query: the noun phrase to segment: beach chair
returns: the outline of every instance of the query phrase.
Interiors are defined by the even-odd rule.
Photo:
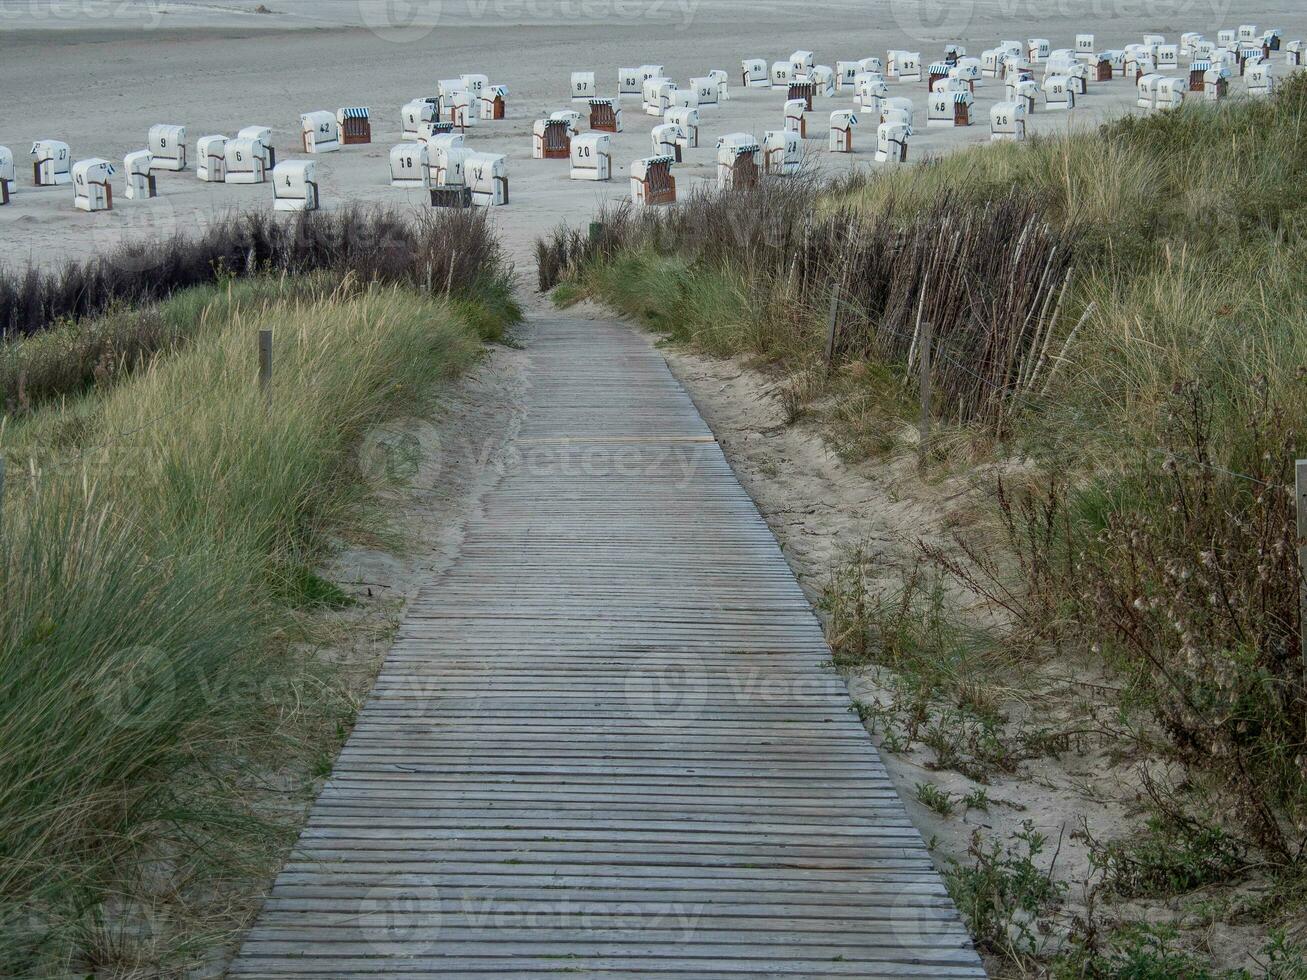
[[[592,133],[580,134],[571,141],[571,166],[569,177],[574,180],[607,181],[611,179],[611,136],[606,133]]]
[[[761,147],[751,133],[732,133],[719,137],[717,144],[717,186],[723,189],[743,189],[755,187],[759,181]]]
[[[151,172],[151,154],[147,148],[126,154],[124,160],[125,194],[128,200],[148,200],[157,196],[157,185],[155,176]]]
[[[274,210],[281,212],[301,212],[318,210],[320,206],[320,197],[316,174],[316,165],[314,161],[295,160],[279,162],[273,170],[274,198]]]
[[[302,148],[305,153],[318,154],[340,150],[340,128],[336,115],[328,111],[321,110],[302,114],[301,121]]]
[[[111,179],[117,171],[110,161],[100,158],[92,158],[73,163],[71,171],[75,195],[75,207],[83,211],[92,213],[113,210],[113,200]]]
[[[147,140],[147,147],[151,154],[151,170],[181,172],[187,168],[187,127],[175,125],[159,124],[150,127]]]
[[[633,161],[630,166],[630,182],[632,203],[638,208],[673,204],[676,200],[676,188],[675,179],[671,171],[675,161],[673,156],[660,155]]]

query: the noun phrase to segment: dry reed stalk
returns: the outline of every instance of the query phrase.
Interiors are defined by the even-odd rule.
[[[879,358],[915,366],[920,322],[931,320],[940,355],[933,370],[936,406],[942,415],[1003,427],[1014,409],[1017,394],[1034,388],[1047,363],[1074,250],[1071,237],[1048,226],[1035,202],[1016,196],[979,206],[947,195],[925,213],[898,214],[893,200],[871,217],[853,210],[817,213],[818,187],[799,181],[767,180],[751,191],[693,193],[682,208],[636,214],[614,207],[600,216],[605,226],[605,253],[645,248],[675,253],[718,270],[743,267],[761,305],[773,298],[803,313],[782,330],[798,344],[823,344],[812,324],[825,322],[831,289],[840,286],[842,303],[857,308],[859,317],[841,323],[838,356]]]
[[[1047,395],[1049,388],[1061,367],[1067,358],[1067,354],[1079,331],[1096,309],[1096,303],[1091,302],[1068,335],[1059,353],[1052,363],[1047,377],[1041,389],[1041,395]]]

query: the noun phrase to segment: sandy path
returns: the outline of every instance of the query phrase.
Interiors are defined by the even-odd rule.
[[[73,209],[71,188],[33,189],[22,165],[32,140],[51,137],[71,143],[76,159],[99,155],[116,161],[144,144],[148,126],[161,121],[186,124],[192,145],[199,136],[260,124],[273,128],[280,160],[297,155],[299,112],[367,104],[374,113],[374,144],[317,158],[325,206],[357,201],[421,206],[419,193],[389,187],[388,151],[399,138],[399,107],[412,98],[434,93],[436,79],[477,70],[510,87],[509,118],[471,130],[469,145],[510,156],[511,205],[495,213],[507,244],[523,271],[535,236],[562,221],[584,223],[602,199],[627,197],[629,160],[651,153],[649,130],[656,121],[629,99],[613,150],[618,178],[606,185],[568,180],[566,161],[531,161],[531,122],[566,105],[570,70],[594,69],[602,94],[615,94],[617,67],[660,61],[678,81],[721,67],[736,79],[741,57],[785,58],[796,47],[812,48],[821,64],[879,54],[894,46],[921,50],[926,61],[939,56],[946,41],[961,38],[973,55],[1004,37],[1049,36],[1056,46],[1070,46],[1077,30],[1095,30],[1100,47],[1121,45],[1152,29],[1174,37],[1187,28],[1208,32],[1247,21],[1283,28],[1290,37],[1307,34],[1307,12],[1288,0],[1238,4],[1199,0],[1130,4],[1110,13],[1072,0],[965,0],[935,28],[924,26],[928,13],[904,0],[804,4],[801,17],[779,0],[407,0],[415,18],[407,27],[384,19],[387,0],[270,0],[273,14],[253,14],[254,0],[0,0],[0,143],[18,151],[20,179],[13,206],[0,209],[0,262],[16,265],[85,256],[129,238],[155,236],[198,226],[232,209],[271,208],[269,187],[201,184],[192,173],[160,175],[161,197],[152,203],[121,200],[113,213],[88,215]],[[682,189],[714,176],[713,142],[719,133],[780,128],[784,93],[733,86],[731,102],[702,112],[701,144],[676,171]],[[853,156],[826,152],[827,113],[854,105],[850,92],[818,100],[807,151],[813,164],[833,171],[871,165],[875,128],[867,122],[856,134]],[[1002,90],[992,81],[978,92],[975,126],[964,130],[919,128],[910,150],[915,159],[988,139],[988,110]],[[1133,87],[1122,81],[1095,88],[1076,114],[1037,112],[1032,127],[1036,132],[1092,123],[1133,103]],[[891,91],[914,99],[920,119],[925,117],[926,83],[903,82]]]

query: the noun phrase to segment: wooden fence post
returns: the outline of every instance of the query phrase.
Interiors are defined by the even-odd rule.
[[[838,310],[840,299],[840,284],[837,280],[833,285],[830,299],[828,312],[827,335],[825,349],[826,366],[828,372],[833,369],[836,346],[838,319]]]
[[[1299,574],[1300,654],[1303,660],[1304,680],[1307,681],[1307,577],[1307,517],[1307,459],[1297,459],[1295,466],[1295,486],[1297,553]]]
[[[919,340],[918,361],[920,404],[919,435],[919,467],[924,469],[928,460],[931,423],[931,382],[932,346],[932,323],[927,320],[922,322]]]
[[[258,340],[259,360],[259,385],[267,403],[271,406],[272,356],[272,331],[268,329],[259,330]]]

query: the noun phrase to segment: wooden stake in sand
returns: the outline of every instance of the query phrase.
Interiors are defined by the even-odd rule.
[[[271,407],[272,355],[272,331],[269,329],[259,330],[258,340],[259,360],[259,385],[267,404]]]
[[[920,404],[919,437],[919,467],[924,469],[928,458],[931,420],[931,378],[932,336],[933,330],[931,321],[925,320],[921,325],[919,336],[919,352],[918,357]]]
[[[1307,459],[1297,459],[1295,466],[1295,487],[1297,547],[1299,575],[1300,623],[1300,653],[1304,663],[1304,676],[1307,680],[1307,576],[1307,516]]]
[[[833,284],[830,300],[828,314],[827,335],[825,353],[826,366],[828,373],[833,367],[837,335],[838,309],[840,298],[840,282]]]

